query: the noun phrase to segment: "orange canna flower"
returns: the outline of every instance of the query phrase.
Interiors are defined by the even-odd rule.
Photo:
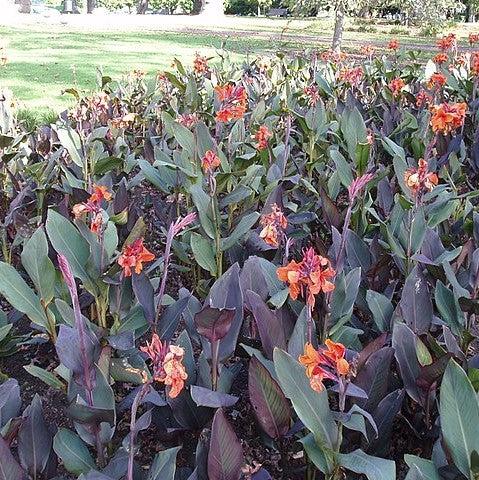
[[[340,343],[336,343],[329,339],[325,342],[326,348],[315,349],[310,343],[306,343],[305,347],[304,354],[300,356],[298,360],[306,369],[305,373],[310,380],[310,385],[312,389],[319,392],[324,390],[324,380],[327,379],[335,381],[339,381],[340,377],[346,377],[350,372],[350,365],[344,357],[346,350],[344,346]]]
[[[433,62],[437,64],[441,65],[447,62],[448,62],[449,58],[447,54],[448,53],[442,52],[440,53],[439,53],[433,57]]]
[[[272,133],[266,125],[261,125],[263,126],[260,126],[254,137],[257,142],[256,148],[260,151],[268,148],[268,140],[272,137]]]
[[[118,259],[118,263],[123,269],[124,276],[128,277],[132,275],[132,269],[133,267],[136,274],[140,274],[143,269],[143,263],[151,261],[155,258],[154,254],[146,249],[143,244],[143,238],[139,238],[129,245],[125,246],[121,254]]]
[[[439,89],[447,83],[447,79],[445,75],[439,72],[434,72],[431,76],[428,82],[428,88],[433,89],[431,88],[435,88]]]
[[[337,372],[341,375],[347,375],[349,372],[349,363],[344,359],[346,349],[342,343],[336,343],[329,339],[326,339],[325,344],[327,349],[322,353],[335,364]]]
[[[469,42],[471,46],[479,42],[479,34],[470,33],[469,36]]]
[[[430,122],[433,132],[445,135],[449,134],[462,127],[464,123],[467,109],[467,104],[463,102],[461,103],[457,103],[451,104],[446,102],[439,105],[432,106],[431,109],[432,114]]]
[[[376,49],[376,48],[374,45],[370,44],[364,44],[366,45],[362,45],[360,49],[361,54],[368,56],[372,56],[374,53]]]
[[[452,33],[451,33],[446,36],[445,36],[438,40],[437,45],[440,50],[445,51],[449,50],[455,47],[456,45],[456,35]]]
[[[260,233],[260,237],[269,245],[276,248],[279,246],[279,240],[284,234],[284,230],[287,228],[288,222],[281,209],[274,203],[271,207],[271,213],[263,215],[260,220],[260,224],[264,227]]]
[[[183,389],[188,376],[183,364],[184,352],[183,348],[162,342],[155,332],[152,336],[151,342],[147,342],[146,347],[140,347],[140,350],[147,354],[153,364],[153,377],[155,381],[162,383],[170,387],[168,394],[170,398],[176,398]]]
[[[101,205],[103,201],[111,201],[112,195],[106,186],[93,185],[93,192],[88,199],[87,202],[76,204],[72,207],[72,213],[77,220],[87,213],[92,213],[92,219],[90,229],[93,233],[99,234],[103,225],[103,217],[101,213]]]
[[[193,69],[195,73],[199,74],[203,74],[208,73],[209,69],[206,56],[202,56],[197,52],[196,51],[195,56],[193,63]]]
[[[237,86],[230,84],[222,86],[219,85],[215,87],[215,92],[219,101],[221,102],[221,107],[216,116],[216,121],[219,122],[225,123],[233,120],[242,118],[246,112],[248,99],[246,91],[243,86]]]
[[[358,86],[363,78],[364,72],[361,66],[358,67],[349,69],[350,68],[345,68],[340,70],[339,75],[339,79],[344,82],[352,86]]]
[[[304,354],[299,357],[299,361],[306,369],[306,376],[311,377],[316,366],[324,361],[324,357],[314,348],[312,344],[308,342],[305,345],[304,350]]]
[[[214,172],[215,169],[221,165],[221,161],[219,157],[213,151],[209,150],[207,151],[206,151],[201,161],[203,170],[206,173],[210,173]]]
[[[423,159],[418,160],[418,168],[411,168],[407,169],[404,175],[404,180],[406,184],[412,192],[414,196],[425,191],[431,191],[438,183],[438,178],[436,174],[428,171],[428,163]]]
[[[330,62],[334,64],[336,64],[340,63],[346,59],[347,57],[347,53],[343,51],[339,52],[337,52],[333,50],[326,50],[321,53],[320,57],[322,61],[326,62]]]
[[[315,305],[315,296],[321,292],[327,293],[333,291],[335,287],[331,281],[335,276],[335,271],[331,268],[330,261],[326,258],[316,254],[313,248],[309,248],[303,252],[303,260],[298,264],[294,260],[284,267],[277,268],[277,275],[280,280],[289,284],[289,289],[290,295],[293,300],[297,299],[300,293],[306,299],[306,303],[312,307]]]
[[[402,90],[405,86],[405,82],[400,78],[395,78],[390,82],[388,86],[392,93],[393,97],[398,97],[401,93]]]
[[[397,39],[393,39],[389,41],[387,48],[391,50],[397,51],[399,49],[400,45],[399,41]]]
[[[296,300],[301,292],[301,288],[299,283],[301,278],[300,273],[301,263],[298,263],[293,260],[287,264],[289,265],[282,267],[277,268],[277,275],[279,279],[284,282],[289,284],[289,293],[292,299]]]
[[[112,197],[112,194],[108,191],[108,187],[99,185],[94,185],[93,190],[93,194],[90,196],[89,201],[94,203],[98,203],[102,201],[102,200],[111,201]]]
[[[89,206],[85,203],[78,203],[80,204],[75,204],[72,208],[72,212],[74,216],[76,219],[80,218],[85,214],[90,211]]]

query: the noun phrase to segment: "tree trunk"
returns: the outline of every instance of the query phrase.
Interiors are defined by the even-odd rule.
[[[335,22],[333,38],[332,43],[332,50],[335,52],[340,52],[341,48],[343,32],[344,27],[345,9],[344,0],[336,0],[335,17]]]
[[[138,4],[137,10],[137,14],[145,14],[147,9],[148,9],[148,0],[140,0]]]
[[[87,13],[89,14],[93,13],[93,11],[95,7],[95,0],[87,0]]]

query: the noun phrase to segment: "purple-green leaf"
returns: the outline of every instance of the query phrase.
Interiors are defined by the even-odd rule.
[[[250,401],[253,406],[256,418],[262,429],[272,438],[278,438],[283,436],[288,432],[291,421],[291,412],[289,403],[278,384],[272,377],[268,371],[254,355],[250,360],[249,367],[248,385]]]
[[[209,480],[239,480],[242,475],[241,469],[244,463],[244,458],[241,445],[233,429],[227,420],[222,409],[218,409],[213,420],[208,458],[208,476]]]
[[[33,478],[42,473],[45,468],[49,458],[52,447],[53,437],[49,430],[44,418],[42,408],[42,403],[39,396],[35,395],[29,407],[24,411],[21,425],[19,429],[17,438],[19,459],[22,466]]]
[[[27,478],[25,474],[20,466],[13,456],[5,440],[0,436],[0,480],[24,480]]]
[[[200,386],[192,385],[190,389],[191,396],[194,402],[199,406],[209,407],[214,408],[225,407],[229,407],[233,405],[238,401],[238,397],[224,393],[216,391],[211,390]]]
[[[230,329],[236,310],[227,308],[221,309],[215,308],[210,306],[206,306],[199,312],[195,316],[195,324],[199,334],[206,338],[211,342],[219,340],[225,337]]]
[[[426,333],[429,329],[433,316],[433,309],[427,282],[420,268],[416,265],[407,278],[403,289],[399,305],[403,319],[407,326],[417,333]]]
[[[252,313],[256,322],[265,354],[268,359],[272,359],[274,347],[277,347],[286,350],[287,345],[284,327],[280,317],[273,311],[269,309],[266,304],[257,293],[249,290],[246,293],[245,297],[248,308]]]

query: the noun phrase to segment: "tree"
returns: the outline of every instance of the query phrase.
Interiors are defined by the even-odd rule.
[[[339,53],[341,49],[342,40],[344,27],[345,11],[346,6],[345,3],[346,0],[336,0],[335,5],[335,19],[333,36],[332,43],[332,50]]]

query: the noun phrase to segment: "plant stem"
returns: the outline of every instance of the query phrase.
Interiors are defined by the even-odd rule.
[[[149,383],[145,383],[140,390],[136,396],[133,402],[131,410],[130,431],[129,454],[128,463],[127,476],[126,480],[133,480],[133,470],[134,464],[136,433],[136,419],[139,405],[148,392],[150,385]]]
[[[348,206],[346,213],[342,231],[340,247],[337,255],[336,262],[336,276],[341,272],[343,267],[344,261],[344,257],[345,247],[347,236],[347,232],[350,224],[353,205],[351,202]]]
[[[215,189],[212,188],[211,195],[211,206],[213,219],[215,230],[215,246],[216,268],[216,278],[219,278],[222,274],[222,262],[223,260],[221,246],[221,229],[220,220],[218,217],[218,208],[217,199],[215,193]]]
[[[312,313],[312,309],[311,305],[307,304],[306,306],[307,326],[307,335],[308,343],[312,344],[312,334],[313,324]]]
[[[212,366],[212,388],[215,392],[217,390],[218,378],[218,365],[219,349],[220,341],[218,340],[213,340],[211,343]]]

